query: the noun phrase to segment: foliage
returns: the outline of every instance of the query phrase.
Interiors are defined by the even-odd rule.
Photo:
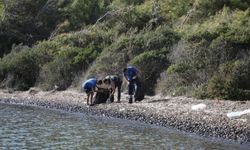
[[[161,10],[163,15],[164,14],[170,16],[171,18],[175,18],[175,19],[187,14],[190,9],[191,9],[194,2],[194,0],[164,0],[159,2],[159,5],[161,5]]]
[[[235,61],[233,62],[228,62],[221,65],[220,66],[219,71],[215,73],[213,77],[209,80],[207,90],[209,95],[212,97],[220,98],[225,99],[236,99],[240,100],[249,99],[250,85],[250,74],[249,61],[247,62],[239,61]]]
[[[83,27],[83,25],[88,24],[95,22],[100,15],[103,11],[99,6],[99,0],[38,0],[34,1],[30,0],[7,0],[5,2],[6,7],[3,15],[4,17],[2,24],[0,27],[1,31],[0,35],[0,39],[3,41],[0,46],[0,49],[4,51],[1,56],[4,54],[9,53],[13,43],[17,44],[22,43],[31,46],[37,41],[41,40],[46,39],[52,35],[53,36],[62,32],[71,30],[75,30]]]
[[[31,51],[25,47],[24,46],[25,49],[19,52],[14,52],[8,55],[1,60],[0,65],[0,80],[2,81],[2,85],[0,86],[12,88],[19,90],[26,90],[30,88],[28,87],[34,86],[34,84],[38,75],[39,67],[36,60],[32,55],[33,55],[32,51]]]
[[[70,86],[72,82],[74,77],[79,71],[86,70],[88,67],[96,58],[108,42],[104,35],[91,33],[91,32],[86,31],[84,32],[79,32],[68,34],[63,34],[54,38],[53,40],[40,42],[32,48],[28,50],[24,49],[18,50],[17,48],[13,48],[13,52],[8,55],[1,60],[1,80],[5,80],[4,79],[9,77],[8,82],[12,83],[7,85],[10,87],[16,87],[19,82],[27,83],[25,86],[18,86],[18,90],[24,90],[32,86],[37,85],[46,90],[53,89],[56,84],[60,89],[65,89]],[[31,72],[34,79],[27,81],[30,75]],[[28,61],[30,58],[30,63],[26,63],[26,59]],[[35,70],[30,72],[29,69]],[[22,67],[24,65],[23,69],[18,69]],[[21,52],[14,52],[19,51]],[[17,80],[20,82],[15,81]]]
[[[200,41],[203,39],[205,39],[211,42],[211,46],[217,42],[215,41],[224,40],[230,44],[230,43],[235,44],[249,44],[249,40],[250,34],[249,36],[250,27],[249,29],[250,21],[250,9],[244,10],[246,11],[236,10],[231,12],[230,8],[224,7],[222,11],[221,12],[210,19],[201,24],[198,23],[194,25],[188,25],[182,30],[184,34],[185,38],[186,38],[190,41]]]
[[[74,29],[81,28],[86,24],[94,23],[103,12],[106,9],[102,8],[101,9],[100,0],[70,0],[70,3],[61,11],[64,16],[69,20],[71,28]]]
[[[0,20],[2,20],[2,16],[4,11],[4,5],[3,1],[0,1]]]
[[[83,71],[88,69],[89,65],[93,62],[108,42],[105,36],[100,34],[95,34],[89,31],[84,31],[68,34],[63,34],[55,38],[52,42],[53,42],[59,45],[56,49],[53,59],[44,65],[40,71],[39,82],[38,82],[40,87],[47,90],[52,89],[56,85],[61,89],[65,89],[71,85],[75,76],[79,71]]]
[[[4,17],[0,26],[1,32],[0,36],[1,42],[0,48],[2,51],[1,56],[10,52],[13,43],[16,44],[22,43],[30,46],[38,40],[44,39],[49,36],[51,31],[55,28],[56,24],[59,19],[58,12],[56,9],[58,3],[54,0],[51,1],[41,0],[34,1],[30,0],[5,0],[5,10],[3,15]]]
[[[185,25],[184,28],[178,30],[182,36],[182,40],[178,44],[173,47],[169,57],[171,63],[173,63],[164,74],[165,77],[160,79],[158,89],[160,88],[163,93],[178,93],[180,87],[190,87],[183,93],[190,93],[194,96],[201,98],[211,97],[212,98],[217,97],[225,99],[248,99],[246,90],[239,90],[236,85],[238,81],[234,81],[229,77],[224,79],[225,74],[219,69],[224,64],[233,61],[241,61],[249,51],[249,37],[250,39],[249,30],[249,9],[245,10],[231,10],[227,7],[224,7],[222,11],[212,17],[211,17],[202,23],[197,23],[194,25]],[[228,67],[233,70],[235,68],[227,64],[224,68]],[[249,79],[242,77],[245,82]],[[248,65],[245,66],[247,69]]]
[[[144,52],[132,59],[130,63],[140,70],[140,78],[143,82],[143,84],[147,86],[146,90],[145,92],[149,94],[154,94],[155,85],[159,77],[161,72],[166,68],[168,67],[169,63],[167,59],[166,54],[168,53],[165,49],[159,51],[155,50]]]
[[[167,70],[168,75],[169,74],[176,73],[182,73],[189,69],[190,69],[191,66],[188,64],[175,64],[171,65]]]
[[[244,99],[249,99],[249,61],[248,57],[250,52],[250,2],[246,0],[39,0],[35,1],[29,0],[5,0],[0,2],[0,12],[1,16],[0,27],[0,86],[25,90],[32,86],[38,86],[46,90],[54,89],[54,85],[63,90],[82,79],[90,77],[102,77],[108,74],[121,74],[122,69],[128,65],[135,65],[140,71],[141,79],[146,88],[147,94],[154,94],[154,92],[173,95],[188,95],[203,98]]]
[[[156,29],[151,31],[146,30],[139,33],[138,34],[136,29],[127,35],[122,36],[118,39],[101,53],[96,62],[88,72],[88,77],[98,75],[102,77],[108,74],[121,74],[122,69],[127,66],[128,63],[135,64],[139,69],[142,73],[142,79],[145,84],[150,84],[147,89],[148,94],[152,94],[157,79],[161,71],[167,67],[168,65],[167,55],[169,47],[178,40],[178,35],[171,30],[168,26],[161,26]],[[154,71],[149,69],[155,68],[153,66],[157,66]],[[147,65],[152,66],[148,68]]]

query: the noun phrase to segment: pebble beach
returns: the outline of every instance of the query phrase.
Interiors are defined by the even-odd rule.
[[[93,106],[88,106],[84,100],[85,94],[76,90],[72,89],[64,91],[50,91],[46,92],[35,89],[23,92],[3,90],[0,91],[0,103],[14,104],[29,105],[52,109],[57,109],[71,112],[84,113],[84,114],[101,116],[132,120],[134,120],[150,124],[154,124],[160,126],[172,128],[189,133],[193,133],[205,137],[220,138],[250,145],[250,113],[242,114],[238,116],[229,117],[228,114],[233,112],[242,111],[250,109],[250,101],[208,100],[201,100],[185,97],[174,97],[157,95],[155,96],[146,96],[143,101],[130,104],[128,102],[126,94],[122,94],[121,104],[116,102],[116,96],[114,103],[106,104],[101,104]],[[199,107],[195,108],[195,106],[203,106]]]

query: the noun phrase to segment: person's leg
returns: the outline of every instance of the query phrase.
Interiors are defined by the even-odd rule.
[[[93,101],[93,98],[94,92],[91,92],[90,97],[90,105],[94,104],[93,103],[92,99]]]
[[[128,89],[129,99],[129,103],[132,103],[133,99],[134,89],[135,91],[134,81],[130,81],[128,85]]]
[[[121,84],[117,86],[117,93],[118,91],[117,96],[117,102],[120,103],[121,95]]]
[[[110,94],[109,93],[110,97],[109,95],[109,100],[112,104],[114,101],[114,95]]]
[[[119,77],[116,83],[117,95],[117,101],[119,104],[121,97],[121,91],[122,81]]]
[[[88,92],[87,97],[87,105],[89,105],[89,101],[90,95]]]

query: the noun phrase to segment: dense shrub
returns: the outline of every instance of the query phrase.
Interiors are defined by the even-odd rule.
[[[146,0],[112,0],[111,6],[109,6],[113,8],[126,7],[130,5],[137,5],[141,4]]]
[[[89,48],[81,49],[83,48],[65,47],[64,49],[59,51],[59,53],[53,61],[48,63],[43,66],[39,77],[39,85],[42,89],[49,90],[53,89],[56,85],[60,90],[64,90],[70,86],[75,76],[79,71],[86,70],[88,67],[92,62],[98,55],[98,51]]]
[[[137,56],[133,59],[130,62],[130,63],[140,70],[140,75],[139,75],[142,82],[146,87],[146,91],[145,92],[149,94],[154,94],[154,91],[157,80],[159,78],[160,74],[169,64],[169,62],[166,55],[168,52],[168,51],[164,49],[162,50],[154,50],[146,52],[144,52]]]
[[[56,84],[60,89],[65,89],[70,86],[76,74],[81,71],[86,70],[89,66],[96,58],[105,46],[110,42],[108,38],[104,37],[107,35],[101,33],[88,31],[82,31],[68,34],[63,34],[59,36],[56,36],[53,40],[40,42],[34,47],[30,48],[20,45],[13,47],[11,54],[3,58],[0,62],[1,63],[0,70],[0,78],[3,84],[9,87],[14,87],[18,89],[23,90],[27,89],[32,86],[37,85],[46,90],[53,89]]]
[[[47,90],[52,89],[55,85],[61,89],[65,89],[71,85],[89,77],[102,77],[108,74],[121,74],[123,68],[129,64],[137,67],[141,73],[141,78],[148,94],[153,94],[157,79],[156,91],[166,94],[177,95],[191,95],[201,98],[249,99],[249,68],[250,64],[248,59],[250,47],[250,2],[246,0],[129,0],[41,0],[34,2],[30,0],[7,0],[0,24],[0,58],[0,81],[2,87],[11,87],[23,90],[35,85]]]
[[[0,20],[2,20],[2,16],[4,11],[4,5],[3,1],[0,1]]]
[[[250,99],[250,94],[249,96],[250,90],[250,75],[249,60],[248,62],[238,61],[234,61],[232,62],[228,62],[221,65],[218,72],[215,73],[213,77],[209,80],[207,90],[209,95],[214,98],[231,99],[237,99],[239,100]]]
[[[170,46],[178,40],[178,35],[166,26],[162,26],[154,30],[150,30],[140,31],[140,33],[132,32],[127,35],[122,36],[118,39],[101,53],[96,62],[88,72],[88,76],[98,76],[102,77],[108,74],[121,74],[123,68],[127,66],[128,63],[133,64],[141,70],[142,74],[142,78],[143,82],[150,85],[146,87],[149,89],[146,89],[148,93],[152,94],[156,81],[159,76],[160,72],[166,68],[169,64],[166,55]],[[149,69],[155,68],[156,69],[153,71]],[[146,65],[150,65],[149,67]]]
[[[110,41],[105,36],[105,34],[101,34],[97,32],[86,31],[84,31],[68,34],[63,34],[54,38],[50,43],[54,43],[58,46],[55,46],[52,53],[53,59],[44,65],[41,70],[38,82],[38,85],[42,88],[46,90],[52,89],[56,84],[61,90],[65,89],[70,86],[74,78],[78,73],[82,71],[86,71],[91,63],[97,58],[103,49]],[[47,53],[50,50],[46,50]],[[42,45],[39,44],[37,47]],[[38,50],[41,51],[43,50]]]
[[[199,71],[192,66],[191,66],[187,64],[174,64],[170,66],[165,72],[161,73],[161,76],[159,80],[158,79],[157,92],[160,93],[167,94],[175,96],[182,95],[190,95],[192,90],[200,83],[203,78],[204,74],[202,71]]]
[[[194,25],[188,25],[182,30],[185,38],[189,40],[190,41],[200,41],[204,39],[207,40],[213,44],[213,40],[224,40],[224,42],[228,42],[228,44],[245,44],[245,45],[249,44],[249,41],[250,35],[248,34],[250,29],[249,30],[250,20],[250,9],[248,9],[244,11],[239,10],[231,11],[228,7],[224,7],[222,11],[218,14],[213,17],[212,17],[203,23],[202,24],[198,23]]]
[[[161,6],[161,10],[163,14],[164,15],[168,15],[172,18],[175,19],[187,14],[187,13],[192,7],[194,0],[164,0],[159,2],[159,6]]]
[[[13,88],[19,90],[26,90],[30,88],[28,87],[34,86],[34,84],[38,75],[39,69],[39,67],[36,60],[33,56],[33,52],[28,49],[26,49],[19,52],[13,52],[8,55],[1,60],[0,65],[0,72],[1,86],[4,87]]]
[[[172,64],[162,76],[165,76],[160,79],[158,87],[162,92],[170,94],[173,93],[187,93],[202,98],[209,97],[209,95],[219,95],[220,98],[228,99],[230,97],[231,99],[235,99],[238,97],[228,94],[230,93],[229,89],[233,91],[234,94],[242,97],[242,91],[237,93],[237,90],[233,88],[236,84],[231,84],[232,80],[228,78],[227,81],[222,81],[224,73],[217,73],[222,71],[218,71],[222,64],[232,61],[238,60],[242,60],[249,51],[249,37],[250,39],[249,30],[249,9],[243,11],[241,10],[231,10],[227,7],[224,7],[222,11],[216,15],[201,23],[197,23],[194,25],[188,25],[183,28],[180,33],[183,37],[181,41],[173,47],[171,52],[168,56],[170,61]],[[221,88],[214,88],[218,85]],[[228,92],[220,92],[224,90]],[[246,94],[244,98],[247,98]],[[177,92],[181,90],[181,92]]]
[[[62,11],[63,15],[69,20],[71,28],[73,29],[77,29],[83,27],[83,25],[88,24],[95,23],[98,18],[104,11],[103,9],[102,11],[100,0],[70,0],[70,2]]]
[[[187,21],[191,23],[195,23],[204,21],[209,17],[215,15],[217,15],[215,14],[224,8],[222,7],[227,7],[233,10],[236,9],[245,10],[249,8],[250,4],[250,2],[246,0],[194,0],[196,1],[192,1],[192,7],[188,12],[186,16],[189,17],[186,19],[188,19]]]

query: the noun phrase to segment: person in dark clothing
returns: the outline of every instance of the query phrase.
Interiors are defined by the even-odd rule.
[[[137,78],[139,71],[137,69],[131,66],[130,66],[126,68],[124,68],[123,73],[123,74],[125,78],[128,83],[128,89],[129,99],[129,103],[132,103],[133,101],[133,96],[136,92],[137,88],[138,76]]]
[[[121,90],[122,80],[118,75],[109,75],[104,78],[104,82],[106,82],[106,83],[111,85],[110,96],[109,95],[110,102],[114,102],[114,95],[116,91],[116,89],[118,90],[117,97],[117,102],[120,103],[121,94]]]

